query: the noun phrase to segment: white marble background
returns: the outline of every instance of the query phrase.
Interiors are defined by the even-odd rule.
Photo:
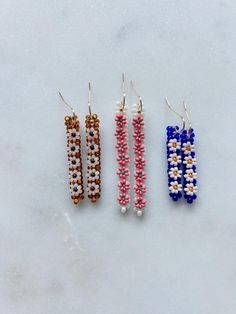
[[[85,1],[65,0],[1,0],[0,6],[0,186],[0,314],[220,314],[236,314],[236,260],[235,149],[236,79],[236,2],[232,0],[187,0],[115,1],[89,0]],[[146,108],[146,119],[148,191],[148,206],[144,219],[138,219],[131,211],[126,217],[119,214],[116,201],[116,168],[113,131],[115,103],[121,96],[121,71],[127,74],[127,92],[131,95],[128,82],[132,77],[143,98]],[[64,115],[70,113],[60,101],[56,91],[61,90],[69,102],[74,105],[82,122],[87,111],[87,82],[91,80],[94,93],[94,109],[100,115],[102,123],[103,181],[102,199],[97,206],[91,206],[86,200],[81,208],[74,207],[69,198],[65,143]],[[199,199],[192,208],[184,203],[174,205],[168,197],[166,174],[165,129],[167,124],[179,122],[163,103],[166,94],[180,111],[183,98],[187,102],[196,134],[199,181]],[[128,96],[129,106],[136,98]]]

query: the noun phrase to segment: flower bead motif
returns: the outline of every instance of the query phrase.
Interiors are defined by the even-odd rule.
[[[183,164],[186,165],[187,168],[191,168],[196,165],[196,158],[195,158],[191,156],[188,156],[184,157],[184,159]]]
[[[144,153],[145,152],[145,148],[144,145],[143,145],[140,143],[136,143],[134,146],[134,152],[136,155],[140,155]]]
[[[142,169],[144,168],[146,164],[146,160],[141,156],[140,156],[136,158],[135,161],[135,165],[137,169]]]
[[[120,209],[122,213],[126,212],[129,206],[130,200],[130,188],[129,175],[130,175],[128,167],[130,159],[127,153],[129,149],[127,139],[127,125],[126,108],[119,102],[116,112],[115,120],[116,128],[115,133],[116,141],[117,159],[118,165],[119,167],[117,173],[119,179],[118,184],[119,194],[117,199],[119,204]]]
[[[180,139],[179,128],[176,126],[168,126],[167,129],[167,152],[168,170],[167,168],[169,187],[168,185],[169,192],[169,196],[171,197],[173,201],[178,201],[182,196],[182,183],[181,185],[182,178],[182,174],[181,165],[182,161],[181,156],[181,144]]]
[[[98,152],[99,150],[99,146],[97,144],[89,143],[87,146],[87,150],[91,153],[93,154]]]
[[[76,128],[70,128],[72,129],[68,129],[67,133],[67,137],[70,142],[74,142],[79,139],[80,139],[80,135]]]
[[[184,197],[189,204],[193,203],[194,199],[195,201],[197,197],[198,188],[197,185],[197,180],[196,163],[197,165],[195,154],[195,149],[194,140],[195,136],[194,131],[191,127],[188,131],[184,130],[181,135],[181,147],[183,155],[183,183]]]
[[[168,160],[171,166],[176,166],[181,163],[181,156],[179,155],[176,154],[178,153],[172,153],[171,155],[170,153]]]
[[[76,181],[81,180],[81,173],[80,171],[72,170],[69,174],[70,182],[73,183],[78,182]]]
[[[127,135],[125,130],[121,128],[116,130],[115,135],[118,141],[125,141]]]
[[[193,169],[186,169],[184,177],[187,182],[192,182],[197,179],[197,173],[195,173]]]
[[[82,168],[82,163],[80,147],[80,126],[77,115],[71,116],[65,116],[65,122],[67,137],[67,154],[68,158],[69,176],[69,184],[70,188],[71,198],[74,204],[78,204],[84,197],[83,183]]]
[[[94,142],[94,140],[98,138],[99,135],[97,130],[93,127],[86,129],[86,136],[89,142]]]
[[[87,158],[87,190],[88,196],[91,202],[96,202],[100,198],[101,182],[100,175],[101,177],[100,144],[99,122],[100,123],[97,113],[92,115],[87,115],[85,119],[86,131]]]
[[[181,144],[175,137],[174,139],[170,139],[167,145],[169,149],[170,150],[168,151],[175,152],[181,148]]]
[[[188,141],[189,142],[183,143],[182,148],[182,152],[183,150],[184,155],[188,155],[195,151],[194,145],[192,144]]]
[[[184,189],[185,193],[186,191],[186,195],[191,196],[196,195],[198,189],[197,186],[192,183],[187,183],[185,188]]]
[[[68,159],[68,161],[69,169],[73,169],[74,170],[78,168],[78,166],[79,168],[81,164],[81,160],[78,158],[75,157],[77,156],[70,156]]]
[[[130,182],[124,179],[123,179],[118,182],[118,186],[120,190],[122,193],[127,193],[125,192],[129,191],[130,187]]]
[[[177,194],[182,191],[182,184],[178,183],[178,181],[172,181],[170,184],[169,189],[171,193]]]
[[[137,182],[137,184],[135,186],[135,193],[140,196],[142,196],[145,192],[146,194],[146,186],[141,182],[142,183]]]
[[[122,141],[121,141],[118,143],[117,143],[116,147],[119,153],[125,153],[127,151],[128,147],[127,141],[126,143],[123,139]]]
[[[119,165],[124,167],[124,166],[128,165],[129,161],[129,156],[125,154],[120,154],[122,155],[118,155],[117,160]]]
[[[142,210],[145,208],[146,204],[146,200],[142,197],[138,197],[137,199],[136,197],[134,204],[137,209]]]
[[[75,184],[70,186],[71,193],[74,197],[78,197],[82,192],[82,188],[81,185]]]
[[[74,143],[70,143],[67,148],[67,151],[69,155],[73,156],[77,154],[79,152],[80,148],[79,146]]]
[[[100,172],[95,170],[96,169],[90,169],[87,173],[87,177],[90,181],[94,181],[99,180],[100,176]]]
[[[145,151],[144,141],[145,137],[144,130],[144,124],[143,107],[138,104],[134,105],[134,110],[132,123],[133,127],[133,134],[134,144],[133,148],[135,157],[135,171],[134,176],[135,180],[134,189],[135,198],[134,203],[134,207],[137,215],[141,217],[143,213],[146,206],[146,201],[144,197],[146,192],[146,188],[145,184],[146,178],[146,174],[145,169],[146,161],[144,157]]]
[[[95,155],[94,154],[90,156],[89,155],[87,159],[88,167],[94,167],[98,165],[99,165],[99,158]]]
[[[121,205],[127,205],[130,201],[130,196],[128,194],[122,193],[118,196],[118,201],[120,204]]]
[[[87,186],[87,189],[88,195],[95,196],[97,194],[99,194],[99,185],[94,182],[89,182]]]
[[[124,167],[120,168],[119,168],[117,172],[117,175],[122,179],[127,179],[125,178],[129,177],[129,169]]]
[[[168,173],[170,178],[174,180],[178,180],[176,179],[181,178],[182,174],[182,170],[181,170],[177,167],[172,167]]]
[[[146,175],[145,171],[144,171],[140,169],[138,169],[137,171],[136,169],[135,176],[135,180],[138,182],[142,182],[146,180]]]
[[[123,114],[117,114],[115,118],[116,123],[117,127],[122,128],[124,128],[125,127],[127,123],[127,119],[125,115]]]
[[[133,118],[133,123],[132,123],[137,133],[137,130],[140,130],[144,125],[144,117],[140,115],[137,115],[139,116]]]
[[[138,130],[134,132],[133,136],[136,142],[142,142],[144,140],[145,136],[144,132],[143,132],[139,130]]]

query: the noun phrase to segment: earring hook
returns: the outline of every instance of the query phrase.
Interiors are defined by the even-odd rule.
[[[169,109],[175,113],[175,114],[181,118],[182,122],[182,127],[181,131],[177,131],[176,129],[176,132],[181,133],[185,130],[185,120],[183,116],[173,109],[173,108],[169,102],[167,98],[168,97],[165,97],[166,103]]]
[[[186,116],[188,121],[189,127],[190,130],[192,127],[191,119],[187,110],[187,107],[184,101],[183,100],[183,105],[185,113]]]
[[[91,99],[92,93],[91,84],[89,81],[88,86],[89,87],[88,94],[88,101],[89,115],[91,116],[92,115],[91,108]]]
[[[138,111],[142,112],[143,106],[141,97],[137,91],[132,80],[130,82],[131,86],[133,89],[135,93],[139,100],[139,106],[140,108],[139,107],[140,110]]]
[[[121,106],[121,110],[124,111],[125,107],[126,100],[125,85],[125,76],[123,72],[122,74],[122,97]]]
[[[61,99],[64,103],[64,104],[70,108],[73,114],[74,116],[75,114],[75,112],[72,106],[66,102],[66,101],[60,91],[58,91],[59,95]]]

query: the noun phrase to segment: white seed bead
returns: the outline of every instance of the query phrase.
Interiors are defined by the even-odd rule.
[[[126,213],[127,209],[125,206],[122,206],[121,208],[121,212],[122,214]]]
[[[137,216],[140,216],[138,217],[142,216],[143,212],[142,210],[138,210],[137,212]]]

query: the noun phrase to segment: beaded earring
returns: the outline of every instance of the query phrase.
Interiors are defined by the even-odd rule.
[[[183,131],[180,137],[181,141],[181,145],[183,164],[183,185],[184,197],[189,204],[191,204],[197,197],[197,190],[198,192],[197,182],[196,161],[195,152],[194,139],[195,137],[194,130],[192,127],[191,122],[186,106],[185,102],[184,104],[183,103],[186,116],[187,117],[189,126],[188,129]]]
[[[60,91],[59,94],[63,102],[70,108],[72,112],[72,116],[65,116],[65,122],[67,138],[67,151],[68,157],[69,177],[69,181],[71,196],[71,198],[74,204],[78,204],[82,200],[84,199],[83,178],[82,169],[81,148],[80,125],[78,117],[75,113],[74,109],[65,101]]]
[[[87,190],[88,198],[94,203],[100,198],[101,192],[101,155],[100,140],[100,136],[99,127],[100,121],[97,114],[92,114],[91,107],[91,95],[92,93],[91,88],[91,84],[89,83],[88,103],[89,113],[85,118],[86,134],[87,158]]]
[[[132,81],[131,80],[131,85],[134,91],[138,98],[137,102],[133,107],[133,116],[132,120],[133,130],[133,134],[134,144],[133,149],[135,158],[134,189],[134,193],[135,197],[134,202],[134,209],[137,215],[138,216],[142,216],[144,212],[146,205],[146,201],[145,197],[146,189],[145,183],[146,179],[145,164],[146,166],[144,140],[145,136],[144,131],[144,108],[142,100],[140,96],[137,92]]]
[[[169,195],[173,201],[178,201],[183,195],[187,202],[191,204],[197,197],[197,183],[196,162],[194,144],[194,131],[192,128],[190,118],[187,111],[186,105],[184,104],[185,113],[189,123],[189,127],[187,130],[185,127],[185,121],[184,117],[173,109],[169,102],[167,98],[165,98],[168,108],[181,118],[182,122],[182,129],[180,130],[178,126],[167,126],[167,150],[168,170],[167,168],[168,177]]]
[[[119,193],[117,198],[120,208],[121,213],[125,214],[130,206],[130,175],[129,166],[130,158],[128,153],[129,149],[128,143],[127,122],[127,115],[125,87],[124,73],[122,75],[123,93],[122,100],[117,103],[115,119],[116,128],[115,132],[116,142],[117,155],[118,169],[117,173],[118,177],[118,185]]]
[[[181,118],[182,122],[183,123],[181,131],[178,126],[169,126],[166,128],[167,134],[167,143],[166,141],[167,149],[167,157],[168,165],[167,169],[168,177],[168,181],[169,195],[173,201],[178,201],[182,196],[182,161],[181,146],[180,137],[182,133],[185,128],[185,122],[184,117],[175,111],[170,104],[167,98],[165,98],[168,108]]]

